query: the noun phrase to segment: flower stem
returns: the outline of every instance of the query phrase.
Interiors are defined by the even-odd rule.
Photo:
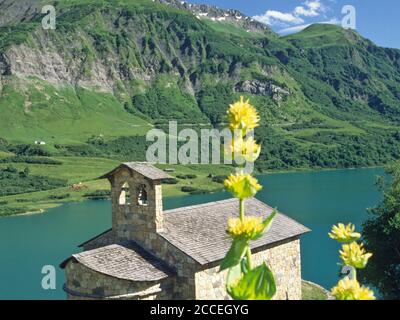
[[[247,260],[248,270],[251,270],[252,268],[252,259],[250,246],[249,245],[246,251],[246,256]],[[244,199],[240,199],[239,203],[240,213],[240,219],[243,223],[245,215],[244,210]]]
[[[352,279],[357,280],[357,271],[355,267],[352,267],[351,272],[351,277]]]
[[[248,270],[251,270],[252,268],[252,262],[251,249],[249,245],[247,248],[246,254],[248,267]]]
[[[239,211],[240,217],[240,219],[243,223],[244,219],[244,199],[240,199],[239,203],[240,213]]]

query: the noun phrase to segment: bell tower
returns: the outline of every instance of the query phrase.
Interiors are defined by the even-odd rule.
[[[163,229],[162,180],[171,177],[163,171],[147,163],[130,162],[132,163],[123,163],[112,171],[100,178],[106,178],[110,181],[111,187],[112,215],[112,227],[115,237],[120,241],[131,240],[135,240],[146,244],[151,242],[152,235]]]

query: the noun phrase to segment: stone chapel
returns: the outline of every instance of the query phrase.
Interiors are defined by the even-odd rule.
[[[65,270],[66,278],[64,289],[69,299],[133,299],[137,300],[150,299],[228,299],[225,284],[226,272],[218,273],[219,265],[230,247],[230,242],[225,233],[227,218],[238,216],[239,203],[237,198],[168,210],[163,210],[162,185],[163,180],[171,177],[163,171],[147,163],[124,163],[100,178],[107,178],[111,185],[112,217],[112,228],[81,244],[82,252],[74,254],[59,265]],[[265,261],[275,276],[277,287],[277,293],[274,299],[283,300],[301,300],[301,272],[300,237],[311,230],[283,214],[277,213],[270,229],[263,237],[252,243],[253,258],[255,266]],[[274,209],[254,198],[246,202],[246,214],[267,217]]]

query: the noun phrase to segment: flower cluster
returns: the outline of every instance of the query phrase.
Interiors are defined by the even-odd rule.
[[[245,101],[242,96],[239,101],[231,105],[227,112],[231,130],[239,129],[246,130],[251,130],[257,127],[259,124],[260,119],[256,109],[249,103],[249,99]]]
[[[355,242],[352,243],[343,245],[342,249],[339,253],[342,260],[345,265],[353,267],[358,269],[362,269],[366,267],[368,261],[372,255],[372,253],[366,253],[365,249],[363,248],[363,244],[359,244]]]
[[[354,231],[356,227],[352,224],[345,225],[340,223],[338,226],[334,226],[329,234],[330,238],[334,239],[341,243],[345,243],[342,246],[342,250],[339,251],[341,259],[344,265],[351,268],[351,274],[340,281],[331,291],[335,298],[339,300],[375,300],[374,293],[368,288],[361,286],[356,277],[356,270],[365,268],[369,260],[372,256],[372,253],[367,253],[362,244],[356,242],[362,235]]]
[[[261,150],[261,146],[257,143],[253,137],[250,137],[245,140],[240,136],[233,139],[230,143],[226,144],[225,149],[225,155],[233,157],[234,160],[238,162],[248,161],[249,162],[255,162],[258,158],[260,154]]]
[[[338,285],[332,289],[332,294],[339,300],[375,300],[374,293],[368,288],[361,286],[357,280],[353,279],[346,278],[339,281]]]
[[[248,174],[245,174],[242,172],[236,174],[232,174],[224,181],[224,185],[227,191],[231,192],[235,197],[241,200],[252,197],[260,190],[262,189],[262,187],[255,178]]]
[[[249,240],[254,238],[264,230],[263,222],[261,217],[244,217],[242,220],[238,218],[232,218],[228,220],[228,224],[227,233],[233,238],[238,238],[240,237]]]
[[[331,238],[338,241],[342,243],[349,243],[355,241],[356,241],[361,237],[360,233],[355,232],[355,225],[351,224],[351,223],[346,226],[344,224],[340,223],[339,222],[338,226],[333,226],[331,233],[329,233],[330,238]]]

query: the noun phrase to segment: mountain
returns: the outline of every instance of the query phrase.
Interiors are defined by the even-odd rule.
[[[400,141],[400,50],[381,48],[354,32],[330,25],[314,25],[297,34],[281,38],[267,27],[235,10],[222,10],[212,6],[190,4],[172,0],[106,0],[24,1],[0,0],[0,137],[12,143],[31,143],[36,139],[43,139],[50,144],[86,144],[92,135],[101,135],[110,140],[123,136],[144,135],[151,126],[161,126],[172,119],[182,124],[206,124],[216,126],[223,122],[227,105],[242,95],[248,96],[262,114],[262,125],[256,132],[265,148],[259,163],[261,169],[300,167],[341,167],[380,164],[398,157]],[[41,5],[53,3],[57,11],[57,30],[44,30],[41,26]]]
[[[226,10],[213,6],[201,4],[194,4],[183,1],[175,0],[154,0],[160,3],[165,4],[172,6],[177,9],[184,10],[190,12],[195,15],[197,19],[204,19],[225,24],[230,24],[245,29],[246,32],[252,32],[269,33],[272,35],[273,33],[265,24],[261,23],[237,10],[234,9]]]
[[[287,37],[288,42],[300,50],[297,54],[291,55],[289,63],[293,69],[303,76],[303,81],[308,82],[306,78],[310,80],[309,89],[323,87],[324,101],[323,107],[334,108],[336,113],[340,112],[344,118],[350,119],[358,112],[361,117],[379,115],[396,122],[400,115],[399,103],[400,95],[400,50],[388,49],[377,47],[370,41],[363,38],[353,31],[343,29],[337,26],[315,25],[300,33]],[[353,113],[352,117],[342,113]],[[312,98],[313,92],[308,94]]]

